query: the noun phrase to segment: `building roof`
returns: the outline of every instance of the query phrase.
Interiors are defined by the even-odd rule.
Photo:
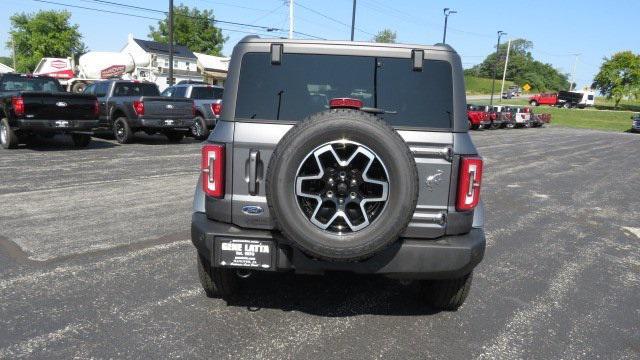
[[[161,43],[153,41],[137,39],[134,38],[133,41],[137,43],[144,51],[151,53],[160,54],[164,54],[169,55],[170,53],[168,44]],[[190,51],[188,47],[181,45],[174,45],[174,56],[185,58],[196,59],[196,57],[194,53]]]
[[[12,68],[8,66],[1,63],[0,64],[0,73],[7,73],[14,72],[16,71]]]
[[[194,53],[198,60],[198,65],[206,70],[211,71],[216,71],[227,72],[228,70],[230,58],[226,57],[222,57],[209,55],[201,53]]]

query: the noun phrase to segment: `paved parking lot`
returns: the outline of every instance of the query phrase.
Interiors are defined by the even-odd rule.
[[[192,140],[172,146],[161,137],[147,137],[137,144],[121,146],[110,140],[97,139],[86,151],[57,146],[64,140],[55,138],[42,145],[0,153],[0,359],[27,356],[42,358],[163,358],[180,356],[190,358],[511,358],[640,358],[640,136],[573,129],[546,128],[476,132],[472,135],[486,161],[482,192],[486,208],[488,246],[484,262],[477,268],[469,300],[458,312],[435,312],[422,305],[413,288],[383,278],[335,275],[324,277],[287,276],[250,278],[248,294],[232,303],[206,298],[198,283],[195,268],[195,251],[189,241],[190,208],[197,170],[200,144]]]

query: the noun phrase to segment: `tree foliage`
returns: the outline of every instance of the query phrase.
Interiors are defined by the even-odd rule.
[[[380,31],[374,36],[373,41],[379,43],[396,43],[396,39],[397,35],[395,31],[393,31],[390,29],[385,29]]]
[[[42,57],[76,57],[87,51],[78,28],[77,24],[71,25],[69,21],[71,16],[71,12],[49,10],[51,11],[40,11],[34,14],[18,13],[10,17],[11,27],[10,33],[15,42],[17,72],[32,72]],[[12,47],[11,39],[6,44],[7,49]]]
[[[196,8],[191,9],[187,6],[181,5],[174,7],[174,43],[187,46],[190,50],[211,55],[220,55],[223,45],[227,38],[223,36],[221,30],[215,26],[213,20],[214,18],[213,11],[205,9],[201,11]],[[157,28],[151,25],[148,37],[158,42],[165,43],[169,43],[168,14],[166,19],[159,21]]]
[[[550,64],[540,62],[534,59],[530,51],[533,46],[532,42],[525,39],[516,39],[511,42],[508,65],[506,75],[506,79],[514,82],[519,85],[529,83],[533,89],[540,91],[552,91],[565,90],[569,88],[568,75],[561,73]],[[506,57],[507,48],[508,44],[500,44],[499,56],[494,51],[487,56],[483,62],[469,69],[465,70],[465,74],[489,78],[493,77],[494,71],[494,65],[497,59],[498,76],[502,74]]]
[[[598,73],[594,79],[592,86],[597,89],[610,99],[614,98],[616,108],[623,97],[640,96],[640,54],[635,54],[631,51],[623,51],[615,54],[610,58],[605,58]]]
[[[11,57],[0,56],[0,63],[1,63],[8,66],[12,67],[13,65],[13,61]]]

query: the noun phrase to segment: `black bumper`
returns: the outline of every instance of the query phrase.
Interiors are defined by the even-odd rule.
[[[419,279],[438,279],[457,278],[469,273],[483,259],[486,241],[483,228],[475,228],[465,235],[447,236],[432,240],[416,239],[402,239],[370,258],[359,262],[332,262],[312,259],[293,246],[276,231],[246,229],[230,224],[209,220],[204,213],[194,213],[192,217],[191,233],[192,241],[200,253],[210,261],[215,258],[214,253],[216,238],[230,238],[273,241],[276,248],[275,271],[293,271],[300,273],[322,274],[326,271],[345,271],[363,274],[380,274],[398,278]]]
[[[164,129],[187,130],[193,126],[194,119],[167,119],[145,118],[140,118],[132,122],[132,126],[141,128]]]
[[[99,126],[99,120],[57,120],[35,119],[16,119],[11,122],[11,127],[14,127],[20,130],[24,130],[48,132],[89,132]]]

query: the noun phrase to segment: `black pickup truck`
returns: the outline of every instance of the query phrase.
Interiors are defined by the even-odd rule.
[[[43,137],[50,137],[57,133],[71,134],[75,147],[81,148],[86,147],[91,141],[91,130],[98,125],[98,103],[95,96],[64,92],[57,79],[49,77],[9,73],[0,75],[0,138],[2,147],[6,149],[16,148],[20,142],[39,135]]]
[[[95,95],[98,99],[100,111],[100,127],[111,129],[117,141],[122,144],[132,142],[136,132],[143,131],[148,134],[163,133],[170,142],[179,142],[189,133],[194,121],[194,105],[191,99],[172,98],[162,97],[156,84],[131,80],[106,80],[91,84],[85,89],[84,94]]]

